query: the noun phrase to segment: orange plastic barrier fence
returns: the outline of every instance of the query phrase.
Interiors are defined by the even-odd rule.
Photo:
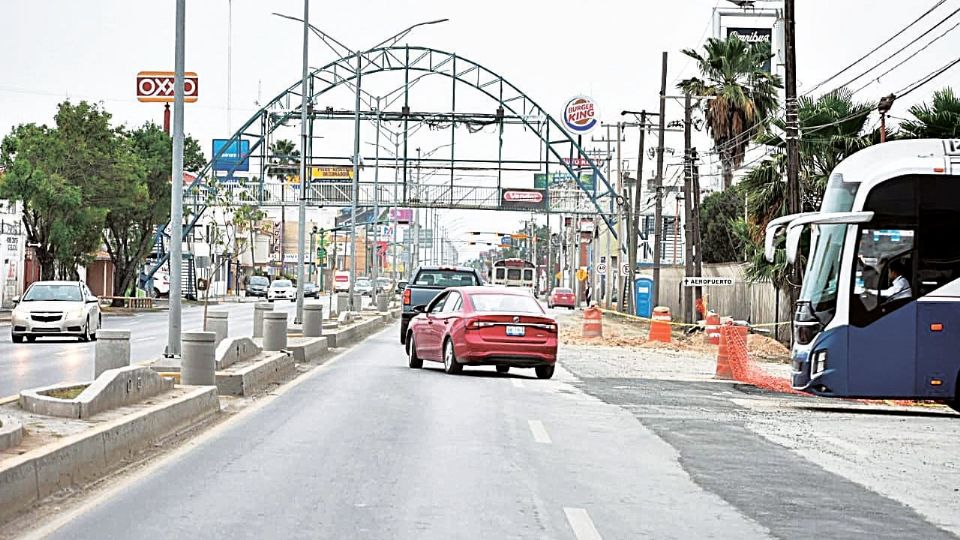
[[[602,312],[599,308],[592,306],[585,309],[584,312],[582,328],[582,337],[586,338],[599,337],[603,337],[602,324]]]
[[[729,369],[733,379],[742,382],[764,389],[788,393],[800,393],[790,387],[790,382],[784,379],[767,373],[753,364],[749,357],[747,342],[749,328],[742,326],[722,325],[721,330],[721,339],[720,348],[726,352]],[[718,374],[720,370],[720,357],[718,353]]]
[[[671,342],[671,312],[669,307],[659,306],[654,308],[648,337],[649,341],[654,341],[667,343]]]

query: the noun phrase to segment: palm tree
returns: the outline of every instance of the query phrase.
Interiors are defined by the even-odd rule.
[[[849,90],[840,89],[815,98],[803,97],[799,99],[800,144],[800,178],[802,211],[818,211],[821,205],[827,181],[834,168],[843,160],[863,148],[879,142],[879,131],[867,129],[869,113],[875,109],[874,103],[855,102]],[[778,135],[770,133],[757,138],[756,142],[777,150],[774,155],[764,160],[746,174],[739,185],[748,195],[748,212],[750,221],[746,228],[751,246],[746,274],[749,280],[761,281],[769,279],[777,291],[788,284],[789,270],[782,244],[777,251],[776,261],[770,264],[763,256],[763,237],[767,223],[773,219],[788,214],[785,178],[786,171],[785,140]],[[785,119],[779,118],[770,123],[782,133],[785,129]],[[802,268],[805,261],[802,257],[798,261]]]
[[[960,138],[960,98],[957,97],[952,88],[948,87],[934,93],[932,103],[915,105],[909,109],[910,114],[914,116],[916,120],[908,120],[900,124],[898,137],[905,138],[936,138],[943,139]]]
[[[722,161],[725,189],[732,185],[734,167],[741,167],[749,143],[758,133],[762,133],[769,118],[777,108],[777,90],[783,86],[780,77],[767,72],[765,65],[772,55],[768,44],[749,44],[732,35],[726,39],[708,39],[704,47],[704,55],[688,48],[682,52],[696,61],[702,78],[692,78],[681,81],[678,86],[681,90],[694,96],[708,97],[703,106],[708,129]]]
[[[268,166],[268,175],[281,181],[284,181],[298,174],[300,158],[300,151],[295,149],[295,143],[286,139],[281,139],[274,142],[270,148],[270,163]]]

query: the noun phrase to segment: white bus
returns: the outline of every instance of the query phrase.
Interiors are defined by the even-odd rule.
[[[499,285],[513,287],[525,287],[533,290],[536,285],[536,269],[534,264],[529,261],[516,258],[494,261],[493,266],[491,281],[494,285]]]

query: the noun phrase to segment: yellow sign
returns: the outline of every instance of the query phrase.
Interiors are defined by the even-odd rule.
[[[320,166],[311,168],[311,179],[314,180],[326,181],[337,180],[352,180],[353,176],[353,166]]]
[[[579,268],[576,273],[576,277],[578,281],[584,281],[588,278],[588,273],[586,269],[582,268]]]
[[[558,272],[555,274],[555,278],[558,280],[561,280],[562,278],[562,272]]]

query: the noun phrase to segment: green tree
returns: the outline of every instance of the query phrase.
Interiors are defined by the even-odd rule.
[[[766,71],[765,64],[772,56],[769,45],[751,44],[742,41],[736,36],[731,36],[726,39],[708,39],[702,54],[691,49],[683,50],[684,54],[696,61],[701,77],[682,80],[677,87],[694,96],[711,97],[703,102],[706,124],[723,166],[724,188],[732,186],[734,168],[740,167],[743,163],[747,147],[755,135],[762,133],[767,121],[777,107],[777,90],[783,86],[780,78]]]
[[[77,278],[77,266],[88,263],[99,246],[101,229],[107,212],[103,207],[103,201],[116,194],[112,184],[133,171],[133,163],[117,140],[116,133],[109,125],[110,115],[98,106],[84,102],[74,105],[65,101],[59,105],[55,120],[56,128],[31,124],[18,126],[3,140],[1,160],[8,171],[0,185],[0,196],[24,202],[25,209],[23,219],[29,242],[36,244],[42,279]]]
[[[743,238],[735,229],[735,224],[743,219],[744,209],[744,196],[742,190],[737,187],[708,195],[701,201],[701,244],[703,252],[703,261],[707,263],[739,262],[744,260],[745,255]]]
[[[947,87],[934,93],[931,104],[924,103],[912,106],[908,111],[916,119],[904,121],[900,124],[897,136],[901,138],[932,138],[943,139],[960,138],[960,99],[956,95],[952,88]]]
[[[114,296],[127,296],[136,285],[140,268],[153,246],[157,227],[169,220],[170,204],[170,176],[172,165],[172,139],[156,124],[149,122],[133,131],[118,131],[118,144],[123,145],[123,151],[133,162],[133,166],[108,186],[108,191],[100,202],[107,211],[102,232],[102,241],[114,265]],[[184,160],[195,168],[204,166],[205,159],[196,140],[186,136]]]

